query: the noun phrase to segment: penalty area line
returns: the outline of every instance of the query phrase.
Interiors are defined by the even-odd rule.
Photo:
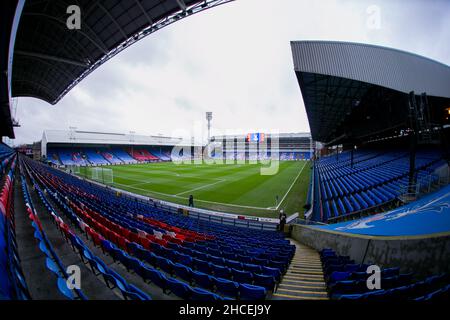
[[[277,211],[282,204],[296,182],[300,176],[303,171],[305,167],[308,162],[306,160],[305,163],[297,176],[292,183],[282,199],[281,200],[277,207],[276,205],[275,211],[276,209]]]

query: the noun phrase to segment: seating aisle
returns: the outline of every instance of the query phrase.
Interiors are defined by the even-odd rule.
[[[319,253],[313,249],[299,243],[291,238],[291,243],[296,246],[296,253],[287,272],[282,279],[282,280],[273,296],[273,300],[328,300],[321,262]]]

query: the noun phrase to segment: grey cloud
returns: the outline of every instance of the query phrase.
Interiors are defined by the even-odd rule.
[[[145,134],[171,134],[175,128],[189,130],[196,121],[204,121],[204,111],[214,111],[213,126],[220,130],[239,129],[244,132],[252,128],[269,129],[276,128],[282,131],[310,131],[301,95],[293,69],[290,45],[291,40],[317,39],[364,42],[393,47],[422,54],[449,64],[450,10],[448,1],[360,0],[285,0],[281,1],[261,0],[245,0],[233,2],[183,20],[153,34],[129,48],[99,68],[73,90],[55,107],[34,99],[20,98],[18,115],[23,127],[16,129],[17,143],[39,140],[44,129],[67,129],[69,125],[88,130],[126,132],[131,130]],[[381,30],[369,30],[366,26],[366,8],[373,4],[380,5],[383,22]]]

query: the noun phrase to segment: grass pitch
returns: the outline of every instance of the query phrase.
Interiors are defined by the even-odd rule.
[[[187,205],[189,195],[193,194],[195,207],[240,214],[268,217],[278,217],[279,210],[284,209],[288,215],[297,212],[302,216],[310,178],[310,164],[306,161],[280,161],[278,173],[274,175],[260,175],[261,164],[193,164],[157,163],[111,166],[105,167],[113,170],[114,187],[154,198],[181,204]],[[80,175],[91,178],[91,168],[81,170]],[[278,195],[278,203],[275,202]]]

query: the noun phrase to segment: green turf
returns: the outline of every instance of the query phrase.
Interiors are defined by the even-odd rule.
[[[158,163],[114,166],[109,166],[113,171],[115,187],[135,193],[176,203],[187,205],[189,195],[193,194],[196,207],[241,214],[269,217],[277,217],[279,210],[284,209],[288,215],[297,212],[302,214],[308,188],[310,172],[310,164],[305,161],[281,161],[279,165],[278,173],[274,175],[260,175],[261,164],[219,164],[221,165]],[[81,175],[91,178],[90,168],[81,170]],[[279,204],[276,206],[276,194],[279,198]]]

